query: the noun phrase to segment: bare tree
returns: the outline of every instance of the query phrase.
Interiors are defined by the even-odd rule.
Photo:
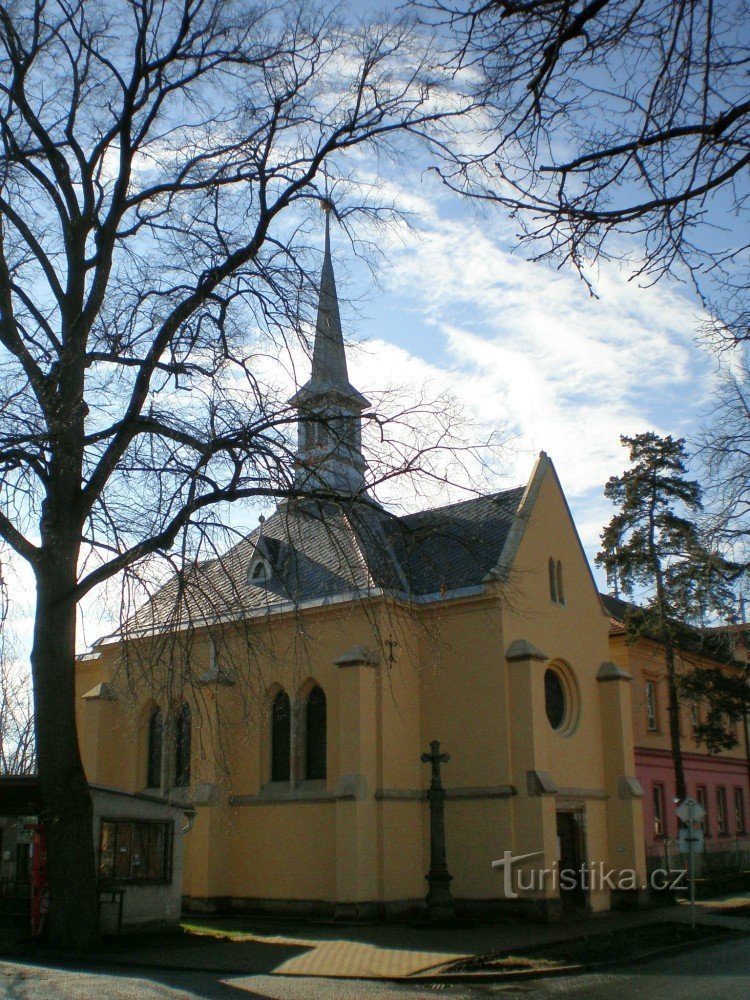
[[[750,104],[747,87],[749,54],[745,27],[750,12],[746,0],[427,0],[419,6],[448,33],[452,67],[464,75],[485,108],[482,148],[465,153],[459,165],[438,168],[449,187],[507,207],[519,221],[537,257],[569,260],[582,272],[587,261],[606,256],[624,257],[626,241],[611,239],[617,234],[630,238],[634,274],[653,281],[665,273],[690,278],[715,317],[715,329],[725,339],[743,340],[750,337],[746,291],[748,275],[747,230]]]
[[[347,24],[309,3],[251,4],[221,0],[108,0],[100,3],[30,2],[1,6],[0,153],[0,537],[32,567],[37,585],[32,661],[39,777],[49,832],[50,932],[55,943],[85,947],[97,938],[97,903],[91,830],[92,812],[75,730],[74,679],[77,604],[94,588],[185,537],[191,525],[211,523],[217,505],[243,498],[288,496],[294,492],[287,428],[295,416],[273,378],[272,362],[295,356],[292,335],[303,336],[311,299],[308,209],[324,194],[318,182],[326,163],[338,203],[377,218],[378,208],[358,187],[350,150],[397,156],[401,140],[440,141],[442,77],[406,22]]]
[[[8,621],[8,589],[5,574],[6,560],[0,560],[0,775],[33,774],[36,766],[32,692],[28,673],[21,661]]]
[[[11,658],[6,643],[0,644],[0,775],[30,775],[36,772],[36,761],[32,690],[28,674],[22,672],[20,665]]]
[[[750,532],[750,374],[746,356],[737,365],[722,367],[713,412],[699,439],[699,455],[706,469],[707,494],[711,502],[708,527],[713,533],[721,536],[746,558],[748,536]]]

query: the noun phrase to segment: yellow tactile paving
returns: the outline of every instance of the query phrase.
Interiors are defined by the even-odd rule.
[[[407,976],[464,957],[461,953],[416,951],[382,948],[364,943],[342,940],[316,942],[311,950],[282,962],[275,971],[279,973],[299,975],[373,977],[398,977]]]

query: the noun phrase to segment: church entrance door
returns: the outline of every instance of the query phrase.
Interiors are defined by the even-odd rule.
[[[560,895],[565,910],[577,910],[585,907],[586,901],[582,870],[584,862],[583,837],[583,817],[578,811],[557,812],[557,830],[559,853],[559,871],[561,875]]]

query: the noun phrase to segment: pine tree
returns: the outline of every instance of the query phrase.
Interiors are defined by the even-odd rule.
[[[676,651],[681,648],[699,648],[705,634],[690,626],[704,626],[713,613],[725,615],[735,602],[731,582],[742,570],[704,541],[697,521],[702,509],[700,484],[687,478],[687,455],[684,440],[647,432],[631,437],[621,436],[621,443],[629,449],[631,466],[620,476],[609,478],[604,493],[619,509],[601,535],[602,549],[595,560],[631,599],[637,593],[640,606],[627,616],[626,627],[629,642],[645,634],[659,642],[664,649],[667,671],[669,731],[678,800],[686,797],[686,788],[679,725],[680,701],[709,702],[708,723],[696,731],[712,752],[736,742],[732,733],[725,730],[723,740],[717,720],[726,717],[733,721],[743,713],[745,679],[728,675],[722,671],[697,667],[684,676],[677,676]],[[722,675],[722,683],[716,683],[716,672]]]

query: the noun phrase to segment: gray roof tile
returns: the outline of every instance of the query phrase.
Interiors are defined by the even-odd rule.
[[[498,561],[523,493],[522,487],[400,517],[391,514],[375,504],[358,502],[324,502],[308,499],[284,502],[263,524],[261,548],[273,564],[273,572],[262,586],[248,581],[247,572],[262,532],[259,528],[221,556],[196,565],[168,582],[130,621],[126,630],[157,629],[252,613],[281,606],[334,597],[355,592],[364,596],[379,588],[412,598],[479,585]]]

